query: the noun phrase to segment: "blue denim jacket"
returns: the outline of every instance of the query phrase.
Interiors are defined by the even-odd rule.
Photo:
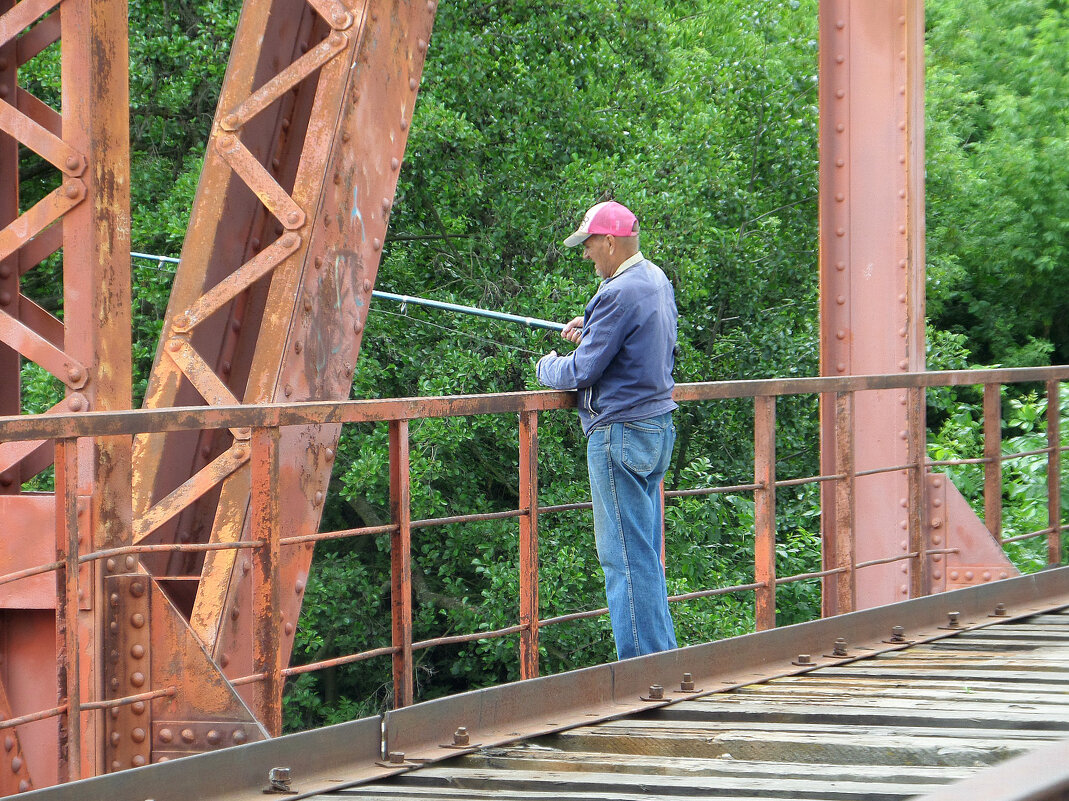
[[[650,418],[678,408],[672,399],[674,358],[677,333],[677,315],[673,287],[661,269],[648,260],[642,260],[623,272],[604,281],[585,309],[582,340],[574,352],[565,356],[547,355],[537,363],[537,378],[543,385],[562,390],[579,389],[579,420],[586,434],[599,425]]]

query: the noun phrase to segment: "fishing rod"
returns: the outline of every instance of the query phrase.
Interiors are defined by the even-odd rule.
[[[523,324],[529,327],[560,332],[564,329],[564,324],[531,317],[527,317],[473,307],[375,290],[372,290],[372,297],[398,302],[403,306],[409,304],[418,305],[460,313],[484,317],[497,320]]]
[[[518,323],[534,328],[561,332],[564,328],[564,324],[541,319],[510,314],[439,301],[381,291],[373,289],[371,297],[397,302],[404,306],[410,304],[489,318],[502,321]],[[160,264],[167,263],[177,264],[181,261],[177,258],[136,252],[131,252],[132,257],[156,261]]]

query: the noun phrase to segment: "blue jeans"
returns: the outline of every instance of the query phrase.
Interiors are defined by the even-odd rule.
[[[661,559],[662,532],[660,486],[669,464],[675,437],[675,430],[670,412],[650,419],[599,426],[590,432],[587,451],[598,556],[605,574],[606,594],[618,657],[622,659],[676,648],[674,628],[668,606],[664,569]]]

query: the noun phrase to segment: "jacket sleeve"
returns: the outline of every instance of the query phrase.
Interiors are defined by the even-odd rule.
[[[590,306],[583,328],[583,336],[577,349],[567,356],[546,355],[537,364],[537,378],[544,385],[560,390],[583,389],[596,383],[620,349],[625,331],[625,311],[616,292],[603,292],[596,296]]]

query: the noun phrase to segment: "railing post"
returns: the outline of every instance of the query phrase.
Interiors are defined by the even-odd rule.
[[[523,680],[539,676],[539,571],[538,546],[538,416],[536,411],[524,410],[519,415],[519,476],[520,510],[525,513],[519,518],[520,524],[519,558],[520,566],[520,624],[523,628],[520,635],[520,673]]]
[[[1048,527],[1052,528],[1048,536],[1048,565],[1060,564],[1062,558],[1061,537],[1062,526],[1061,521],[1060,458],[1060,383],[1056,380],[1047,382],[1047,445],[1050,450],[1048,454]]]
[[[925,391],[923,387],[912,387],[907,390],[908,416],[908,461],[911,465],[907,475],[909,552],[918,554],[910,572],[910,598],[917,598],[931,593],[930,569],[931,557],[925,553],[929,545],[925,534],[924,512],[926,505],[924,494],[927,485],[925,480],[927,455],[926,446]]]
[[[826,550],[824,554],[824,569],[841,569],[845,571],[827,577],[824,582],[823,615],[828,616],[854,611],[856,604],[856,586],[855,491],[854,392],[837,392],[835,396],[835,474],[843,477],[835,480],[834,493],[835,539],[830,553]]]
[[[984,519],[986,527],[996,540],[1001,539],[1002,521],[1002,471],[1001,448],[1001,384],[984,384],[983,416],[984,420]]]
[[[55,525],[57,561],[64,563],[57,571],[56,633],[57,637],[57,703],[67,707],[59,722],[59,781],[73,781],[81,778],[81,719],[79,640],[78,634],[79,586],[79,543],[77,498],[78,476],[77,438],[66,438],[55,441],[55,496],[57,503]]]
[[[398,708],[410,705],[414,700],[414,674],[412,642],[411,527],[409,425],[407,420],[392,420],[389,425],[391,521],[395,527],[391,535],[392,644],[395,649],[392,659],[393,669],[394,707]]]
[[[755,582],[764,585],[755,591],[755,621],[757,631],[775,628],[776,568],[776,526],[775,515],[776,493],[775,396],[757,396],[753,399],[755,404],[754,443],[754,483],[760,486],[755,492]]]
[[[262,722],[271,736],[280,736],[282,729],[282,698],[284,682],[282,676],[280,565],[279,472],[279,428],[254,427],[251,437],[251,533],[254,540],[261,543],[255,558],[254,601],[256,635],[253,647],[254,672],[264,674],[260,715]]]

